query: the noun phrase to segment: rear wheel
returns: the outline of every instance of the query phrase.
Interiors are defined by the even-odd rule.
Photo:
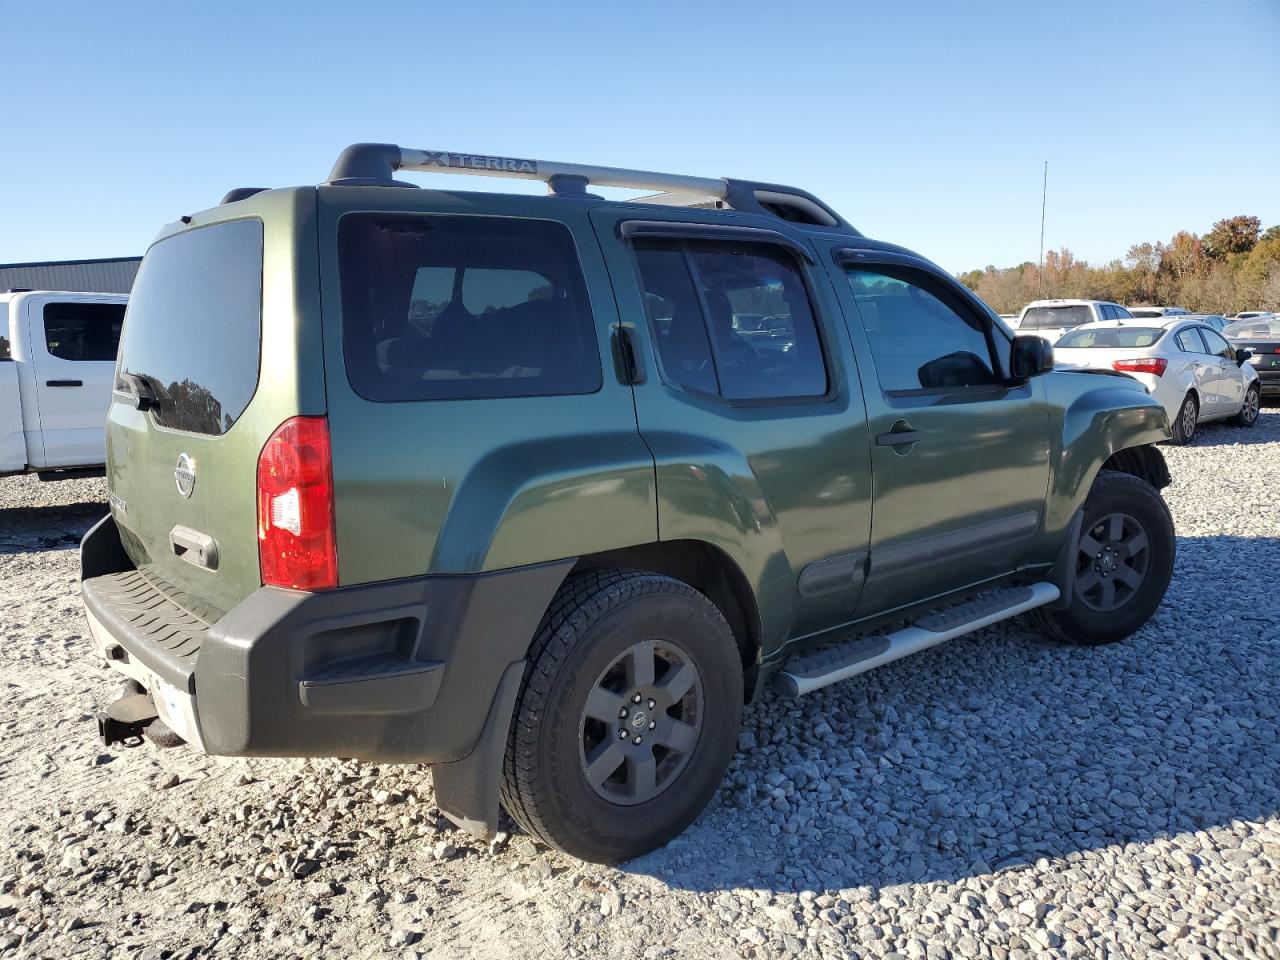
[[[1172,433],[1171,442],[1178,445],[1189,443],[1194,437],[1197,429],[1199,408],[1194,394],[1189,393],[1185,398],[1172,424]]]
[[[1259,415],[1261,404],[1261,394],[1259,385],[1255,382],[1247,389],[1241,409],[1230,421],[1234,426],[1251,427],[1255,425]]]
[[[525,831],[577,858],[611,864],[635,857],[666,843],[693,821],[713,795],[734,752],[743,703],[742,664],[732,633],[716,606],[691,587],[668,577],[633,571],[591,571],[571,578],[561,589],[534,642],[510,730],[504,766],[503,804]]]
[[[1128,474],[1107,471],[1100,474],[1085,503],[1082,530],[1077,548],[1071,604],[1064,610],[1041,609],[1035,614],[1043,631],[1055,640],[1091,645],[1123,640],[1145,624],[1161,603],[1172,575],[1176,541],[1171,515],[1159,492],[1144,480]]]

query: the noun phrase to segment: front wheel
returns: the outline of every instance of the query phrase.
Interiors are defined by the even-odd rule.
[[[1128,474],[1106,471],[1100,474],[1086,500],[1081,534],[1077,548],[1070,606],[1061,610],[1041,608],[1036,615],[1043,632],[1053,639],[1090,646],[1123,640],[1145,624],[1160,605],[1171,578],[1176,548],[1176,539],[1171,515],[1160,493],[1146,481]]]
[[[636,857],[668,842],[696,818],[718,788],[735,748],[743,704],[742,661],[731,630],[716,606],[689,585],[668,577],[636,571],[608,570],[582,573],[564,583],[534,641],[512,721],[504,764],[503,805],[524,830],[550,845],[588,862],[614,863]]]
[[[1244,427],[1253,427],[1256,423],[1260,412],[1261,402],[1260,386],[1256,382],[1251,384],[1245,395],[1244,401],[1240,410],[1230,421],[1234,425]]]

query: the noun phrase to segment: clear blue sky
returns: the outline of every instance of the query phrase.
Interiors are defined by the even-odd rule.
[[[1094,261],[1120,256],[1133,241],[1166,239],[1179,228],[1203,232],[1217,218],[1246,212],[1280,224],[1280,0],[930,0],[799,2],[502,3],[101,3],[5,3],[5,65],[0,85],[4,149],[0,151],[0,262],[141,254],[160,224],[216,202],[229,187],[322,181],[342,146],[360,140],[795,183],[823,197],[868,235],[905,243],[953,270],[1021,262],[1037,256],[1042,161],[1050,160],[1046,244]]]

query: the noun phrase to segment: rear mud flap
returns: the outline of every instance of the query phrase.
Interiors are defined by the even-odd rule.
[[[521,660],[509,665],[503,673],[481,735],[475,747],[467,757],[457,761],[435,764],[431,768],[437,805],[445,816],[463,830],[481,839],[491,839],[498,831],[500,783],[508,733],[526,662]]]

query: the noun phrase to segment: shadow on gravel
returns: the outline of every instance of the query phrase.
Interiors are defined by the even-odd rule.
[[[1264,407],[1254,428],[1241,428],[1224,421],[1217,421],[1201,424],[1190,445],[1191,448],[1214,446],[1251,445],[1274,443],[1280,435],[1280,409]]]
[[[27,552],[49,549],[59,549],[78,544],[84,533],[109,511],[105,503],[92,501],[39,507],[0,508],[0,554]]]
[[[1280,674],[1280,600],[1272,587],[1280,559],[1280,538],[1179,537],[1176,577],[1154,621],[1125,643],[1097,648],[1062,647],[1042,640],[1025,620],[1002,625],[850,680],[795,703],[768,696],[747,711],[742,746],[712,809],[667,847],[623,867],[679,888],[704,891],[732,888],[824,892],[916,882],[946,881],[1029,865],[1041,856],[1074,859],[1084,851],[1152,840],[1238,820],[1260,820],[1280,814],[1280,712],[1274,686]],[[1200,869],[1196,856],[1185,855],[1187,870]]]
[[[1189,446],[1191,448],[1201,447],[1242,445],[1250,446],[1277,442],[1276,431],[1260,431],[1257,427],[1250,429],[1234,427],[1230,425],[1202,424]]]

